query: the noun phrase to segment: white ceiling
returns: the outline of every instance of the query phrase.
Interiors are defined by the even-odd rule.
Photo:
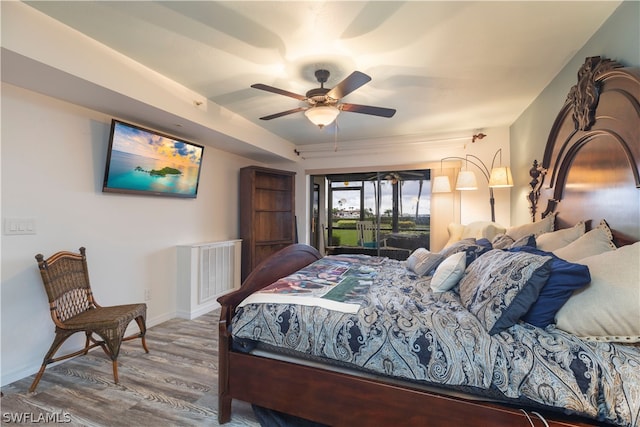
[[[221,2],[199,1],[153,2],[146,1],[96,2],[42,1],[27,4],[173,80],[296,145],[324,143],[334,140],[334,126],[320,130],[299,113],[268,121],[258,120],[263,116],[305,105],[295,99],[250,88],[251,84],[262,83],[300,94],[319,86],[313,75],[314,69],[325,68],[332,72],[326,87],[332,87],[355,70],[368,74],[373,80],[344,98],[344,102],[394,108],[398,112],[391,119],[343,111],[338,118],[338,131],[341,141],[419,137],[510,125],[587,41],[621,2],[571,1],[510,2],[418,1],[403,2],[353,1],[241,1]]]

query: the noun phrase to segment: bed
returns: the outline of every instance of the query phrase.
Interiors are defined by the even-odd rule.
[[[285,248],[260,264],[247,278],[239,290],[219,298],[222,307],[219,328],[219,423],[230,420],[232,399],[327,425],[554,426],[639,425],[640,415],[640,299],[637,252],[640,238],[640,68],[626,68],[600,57],[588,58],[578,73],[578,80],[552,127],[541,164],[533,163],[530,195],[533,223],[507,229],[505,234],[489,242],[460,242],[438,253],[405,262],[366,256],[321,256],[314,248],[298,244]],[[331,287],[332,277],[341,275],[350,270],[350,288],[314,307],[313,297],[296,300],[269,299],[286,284],[302,294],[313,293],[319,284]],[[582,278],[579,286],[562,288],[567,267]],[[524,279],[498,281],[499,271],[515,271]],[[455,281],[449,280],[464,258],[465,268]],[[436,293],[431,286],[445,283],[451,289]],[[542,301],[558,291],[566,298]],[[551,276],[561,288],[550,289]]]

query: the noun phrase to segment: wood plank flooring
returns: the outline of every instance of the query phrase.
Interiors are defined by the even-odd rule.
[[[2,425],[20,425],[47,424],[100,427],[125,426],[155,427],[170,426],[218,426],[217,415],[218,309],[194,320],[174,319],[148,329],[146,342],[151,353],[145,354],[139,340],[123,343],[119,357],[119,385],[113,383],[111,360],[98,347],[87,354],[46,369],[35,393],[28,393],[34,375],[3,387],[1,401]],[[224,425],[231,427],[258,427],[259,423],[248,404],[234,401],[231,422]]]

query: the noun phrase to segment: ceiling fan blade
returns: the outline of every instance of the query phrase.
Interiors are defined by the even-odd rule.
[[[294,93],[281,89],[270,86],[263,84],[254,84],[250,87],[278,94],[294,98],[303,101],[307,99],[306,96]]]
[[[328,96],[336,100],[340,99],[345,96],[349,94],[370,81],[371,77],[359,71],[355,71],[347,77],[327,93],[327,97]]]
[[[396,110],[387,108],[371,106],[354,104],[344,103],[339,105],[339,109],[345,111],[366,114],[384,117],[391,118],[396,112]]]
[[[293,109],[274,114],[266,116],[260,118],[260,120],[269,120],[281,117],[287,115],[306,110],[307,108],[303,107],[300,107]]]

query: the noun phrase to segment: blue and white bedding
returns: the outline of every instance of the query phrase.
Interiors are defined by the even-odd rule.
[[[296,274],[295,279],[308,283],[317,283],[322,270],[345,271],[351,269],[351,278],[362,274],[361,286],[351,287],[355,292],[332,292],[342,295],[339,302],[357,305],[357,310],[334,310],[323,304],[316,306],[307,299],[301,304],[291,297],[280,303],[273,299],[261,302],[257,299],[242,305],[237,312],[231,327],[234,338],[259,342],[291,352],[332,360],[367,371],[423,383],[490,393],[551,408],[621,426],[637,426],[640,418],[640,348],[600,342],[586,342],[551,325],[544,329],[522,322],[504,323],[504,318],[497,319],[503,327],[487,332],[497,322],[493,312],[509,311],[518,304],[503,300],[505,295],[522,293],[520,288],[534,286],[536,275],[546,274],[551,264],[546,258],[526,259],[530,254],[505,255],[492,251],[479,258],[494,265],[501,262],[506,266],[523,265],[522,271],[498,279],[508,284],[497,302],[491,294],[492,289],[471,289],[463,284],[483,275],[479,266],[474,273],[469,266],[460,285],[448,292],[434,293],[430,288],[431,277],[417,275],[406,268],[403,262],[381,258],[361,256],[342,256],[326,257]],[[339,286],[342,281],[334,276],[329,286]],[[474,316],[468,308],[481,308]],[[540,265],[528,268],[533,261]]]

